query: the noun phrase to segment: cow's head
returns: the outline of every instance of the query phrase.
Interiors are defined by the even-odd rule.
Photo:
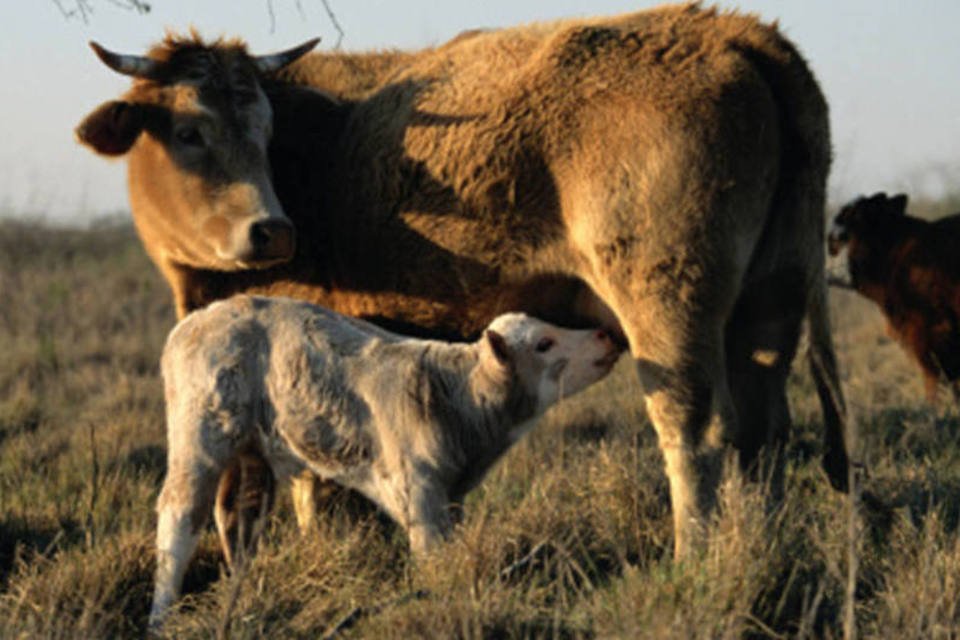
[[[846,265],[833,270],[832,278],[835,282],[856,288],[860,279],[871,276],[876,267],[875,253],[882,254],[886,249],[891,231],[897,228],[896,222],[906,214],[907,196],[902,193],[891,197],[882,192],[868,197],[860,197],[844,206],[832,221],[827,238],[829,255],[840,259]]]
[[[134,78],[133,86],[122,98],[104,103],[87,116],[76,129],[78,140],[104,156],[129,155],[129,190],[134,217],[148,250],[165,260],[190,267],[218,270],[262,268],[293,258],[294,228],[282,209],[271,182],[266,148],[272,131],[272,108],[261,86],[261,79],[298,59],[316,45],[317,39],[280,53],[257,57],[249,55],[242,42],[222,41],[206,44],[195,35],[189,38],[169,36],[145,56],[116,54],[92,42],[95,53],[111,69]]]

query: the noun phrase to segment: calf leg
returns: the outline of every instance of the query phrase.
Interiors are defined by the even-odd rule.
[[[315,531],[317,527],[316,517],[318,506],[317,502],[319,490],[323,482],[312,471],[306,470],[298,475],[291,478],[291,493],[295,515],[300,533],[305,536]]]
[[[157,531],[157,564],[154,596],[149,619],[150,628],[157,628],[161,623],[167,611],[179,595],[187,565],[194,552],[202,530],[212,508],[219,470],[204,465],[198,460],[171,457],[166,478],[157,503],[158,520]]]
[[[328,513],[338,509],[342,510],[355,520],[359,520],[376,513],[375,506],[361,494],[341,486],[330,480],[323,480],[308,470],[291,478],[292,499],[299,532],[306,537],[317,529],[317,513]]]
[[[234,571],[242,557],[248,557],[253,553],[256,541],[265,524],[265,517],[272,506],[275,493],[275,480],[269,467],[261,456],[254,452],[248,451],[240,454],[221,476],[217,491],[214,517],[222,548],[229,567]]]
[[[422,555],[434,547],[447,537],[452,527],[452,521],[449,513],[447,492],[432,482],[413,482],[404,523],[408,532],[411,551],[416,555]]]

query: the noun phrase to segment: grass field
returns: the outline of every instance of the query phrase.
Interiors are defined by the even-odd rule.
[[[373,516],[358,522],[341,510],[322,516],[318,536],[300,539],[284,488],[256,558],[242,576],[226,576],[212,532],[205,536],[187,578],[187,594],[164,630],[171,637],[316,638],[337,632],[344,637],[638,638],[840,637],[848,556],[847,502],[830,489],[819,467],[821,419],[811,380],[799,365],[789,386],[795,425],[789,445],[788,493],[781,509],[765,509],[762,488],[728,482],[704,558],[690,563],[672,563],[668,489],[654,433],[645,419],[629,364],[624,360],[611,378],[553,409],[534,433],[507,456],[468,500],[465,521],[449,542],[424,563],[412,564],[401,532]],[[11,221],[0,223],[0,453],[0,638],[85,638],[142,636],[152,590],[154,503],[165,466],[163,408],[157,361],[166,334],[174,322],[168,290],[148,262],[131,228],[119,224],[75,231]],[[836,340],[848,404],[860,430],[869,470],[867,488],[891,506],[869,512],[857,551],[856,628],[866,638],[960,638],[960,447],[960,416],[946,393],[938,410],[925,403],[918,371],[885,335],[882,318],[870,304],[848,293],[833,293]]]

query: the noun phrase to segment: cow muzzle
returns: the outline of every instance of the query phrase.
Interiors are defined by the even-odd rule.
[[[295,247],[295,231],[291,221],[284,219],[271,218],[264,220],[254,221],[248,226],[247,237],[249,253],[245,261],[254,266],[266,266],[280,262],[288,261],[293,258]]]

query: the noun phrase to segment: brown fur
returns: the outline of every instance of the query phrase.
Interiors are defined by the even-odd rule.
[[[671,480],[678,553],[695,546],[700,526],[713,506],[723,450],[731,442],[741,453],[742,466],[754,469],[761,448],[778,451],[790,423],[784,388],[805,313],[810,317],[816,379],[827,416],[826,466],[834,486],[845,487],[847,466],[840,395],[823,294],[823,204],[830,149],[826,104],[803,59],[776,30],[751,17],[688,6],[667,7],[618,17],[560,22],[469,34],[442,47],[409,54],[306,57],[262,84],[271,101],[274,129],[269,151],[275,190],[297,232],[297,250],[291,261],[255,271],[226,264],[203,246],[190,209],[169,201],[160,207],[150,186],[171,170],[148,126],[131,151],[131,206],[145,245],[172,286],[179,315],[236,291],[301,298],[396,329],[423,335],[469,338],[501,311],[517,308],[561,324],[604,323],[629,343]],[[140,82],[126,98],[137,102],[152,86]],[[181,198],[173,182],[163,193]]]
[[[960,213],[930,222],[906,215],[907,198],[903,194],[890,198],[881,192],[868,198],[860,198],[843,207],[834,220],[835,231],[831,235],[831,254],[846,246],[850,281],[854,289],[877,304],[887,318],[889,334],[900,342],[921,367],[929,399],[934,402],[941,379],[950,383],[955,395],[960,397],[960,285]]]

